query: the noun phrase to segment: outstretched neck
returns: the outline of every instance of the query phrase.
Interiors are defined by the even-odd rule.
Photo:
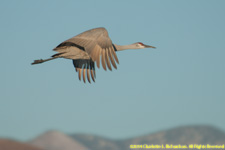
[[[133,44],[129,45],[118,45],[114,44],[115,47],[117,51],[120,51],[128,49],[136,49],[138,48],[134,45]]]

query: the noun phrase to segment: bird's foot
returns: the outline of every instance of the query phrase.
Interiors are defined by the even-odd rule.
[[[34,63],[33,61],[32,65],[35,64],[43,63],[45,61],[42,59],[38,59],[40,60],[34,60]]]

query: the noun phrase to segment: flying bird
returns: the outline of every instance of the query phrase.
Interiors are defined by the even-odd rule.
[[[48,59],[44,59],[34,60],[32,64],[37,64],[41,63],[58,58],[62,58],[71,59],[73,60],[73,64],[78,75],[79,81],[83,77],[84,84],[86,81],[86,77],[89,83],[91,83],[91,81],[90,76],[95,83],[96,74],[95,71],[95,62],[98,68],[100,68],[100,61],[104,70],[110,69],[108,70],[112,70],[112,65],[116,70],[117,68],[116,63],[119,64],[119,61],[115,52],[116,52],[128,49],[135,49],[152,48],[156,48],[153,46],[146,45],[140,42],[138,42],[128,45],[119,45],[113,44],[110,38],[106,29],[102,27],[98,28],[95,28],[84,32],[65,41],[60,44],[55,48],[53,50],[57,52],[57,53],[52,56],[52,57]]]

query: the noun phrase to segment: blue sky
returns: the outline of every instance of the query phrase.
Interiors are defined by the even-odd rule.
[[[213,125],[225,131],[224,107],[225,103],[225,69],[225,50],[225,1],[194,0],[184,1],[177,0],[169,1],[158,0],[128,1],[73,1],[57,0],[53,1],[3,0],[0,6],[1,29],[0,27],[1,54],[0,65],[1,70],[0,87],[0,118],[1,122],[0,137],[8,137],[23,140],[28,140],[48,130],[56,129],[66,133],[90,133],[113,138],[124,138],[151,133],[181,125],[204,124]],[[120,63],[117,70],[105,72],[102,68],[97,70],[97,76],[96,83],[88,84],[79,81],[71,60],[60,59],[33,66],[29,64],[35,59],[47,58],[55,53],[51,50],[63,41],[84,31],[96,27],[106,27],[114,44],[123,45],[140,42],[158,47],[155,49],[129,50],[117,53]]]

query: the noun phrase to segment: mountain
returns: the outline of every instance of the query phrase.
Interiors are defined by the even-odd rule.
[[[83,144],[85,144],[89,149],[94,150],[121,150],[121,146],[120,143],[115,140],[110,139],[94,135],[84,134],[75,134],[71,135],[71,137]]]
[[[0,150],[41,150],[41,149],[30,145],[25,143],[19,142],[13,140],[5,139],[0,139]]]
[[[49,131],[28,142],[30,144],[41,148],[45,150],[103,150],[130,150],[130,145],[145,145],[143,144],[152,145],[165,145],[167,144],[180,145],[199,144],[204,145],[208,144],[213,145],[220,145],[225,144],[225,133],[222,131],[212,126],[194,125],[196,126],[183,126],[161,131],[154,133],[127,139],[115,140],[99,136],[87,134],[75,134],[67,135],[58,131]]]
[[[180,145],[197,144],[209,144],[213,145],[220,144],[225,144],[225,133],[222,131],[214,127],[210,126],[207,126],[197,125],[195,126],[184,126],[162,131],[156,133],[132,138],[123,140],[110,140],[110,139],[97,136],[80,134],[72,134],[71,137],[72,137],[77,141],[78,141],[84,145],[86,145],[89,149],[94,150],[130,150],[130,145],[134,145],[135,144],[140,145],[147,144],[149,145],[154,144],[152,145],[161,144],[170,144],[177,145],[182,144]]]
[[[133,138],[121,141],[122,143],[122,147],[126,150],[132,144],[148,144],[148,145],[152,144],[156,145],[157,144],[164,144],[162,145],[168,144],[179,145],[199,144],[204,145],[208,144],[213,145],[225,144],[225,133],[222,131],[214,127],[210,126],[201,126],[195,125],[197,126],[184,126],[162,131],[156,133],[138,137]]]
[[[65,134],[58,131],[49,131],[39,136],[31,141],[28,142],[28,143],[37,147],[39,147],[45,150],[88,150],[88,148],[77,141],[73,139],[69,136],[65,135]]]

